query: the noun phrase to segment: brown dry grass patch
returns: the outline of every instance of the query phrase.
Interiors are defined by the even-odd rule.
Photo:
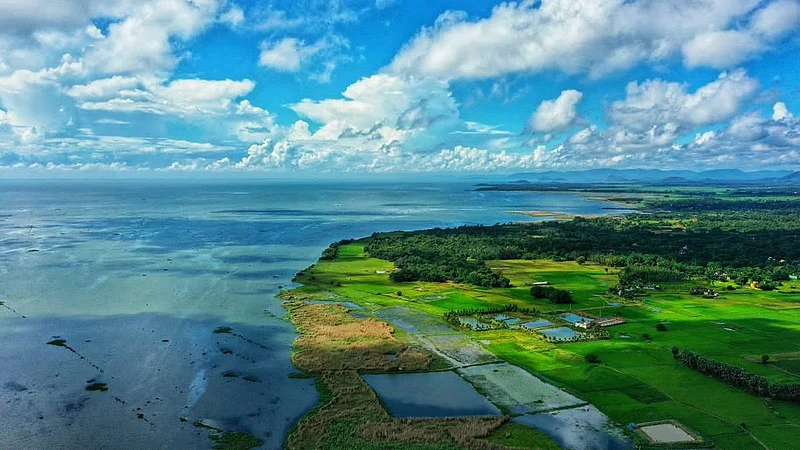
[[[429,369],[434,359],[432,355],[423,349],[407,346],[393,336],[395,330],[385,322],[370,318],[356,318],[349,315],[347,308],[334,304],[309,304],[286,302],[292,321],[302,334],[294,343],[293,361],[298,368],[306,372],[317,373],[335,370],[380,371],[416,371]]]
[[[432,419],[395,419],[388,414],[373,391],[359,376],[359,372],[373,371],[420,371],[430,369],[435,359],[427,350],[407,346],[394,337],[394,329],[386,323],[372,318],[357,318],[349,315],[347,308],[334,304],[307,304],[299,302],[286,302],[290,317],[301,334],[294,343],[293,361],[298,368],[316,375],[322,396],[321,405],[302,419],[288,438],[286,448],[292,450],[340,447],[354,448],[363,443],[378,444],[382,442],[454,445],[470,449],[500,448],[495,444],[491,445],[481,439],[507,421],[508,417],[487,417]],[[393,360],[389,355],[397,355]]]

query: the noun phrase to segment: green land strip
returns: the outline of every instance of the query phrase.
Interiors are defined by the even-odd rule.
[[[461,336],[480,345],[491,354],[547,380],[594,405],[620,425],[672,419],[695,431],[707,442],[723,449],[760,448],[790,448],[800,436],[800,404],[756,397],[681,366],[671,355],[672,346],[692,350],[712,359],[732,364],[768,378],[769,382],[796,382],[800,372],[800,282],[792,281],[771,292],[748,288],[725,289],[729,283],[702,282],[721,293],[712,300],[688,294],[689,288],[699,282],[661,283],[662,289],[630,302],[607,293],[618,281],[618,271],[598,265],[544,260],[514,260],[488,261],[486,265],[511,280],[511,288],[486,288],[454,283],[393,282],[388,275],[394,268],[390,262],[368,257],[364,251],[364,241],[340,246],[337,258],[319,262],[296,277],[301,286],[282,295],[290,304],[290,314],[303,335],[295,344],[295,365],[319,378],[324,392],[337,392],[326,365],[337,357],[316,366],[302,363],[303,356],[317,358],[330,351],[330,344],[305,345],[303,338],[309,335],[295,311],[309,300],[354,302],[365,310],[358,313],[369,318],[389,317],[394,326],[406,320],[415,327],[392,326],[393,347],[378,346],[384,354],[410,348],[429,359],[422,365],[408,365],[407,370],[430,370],[442,363],[423,341]],[[534,333],[505,328],[482,331],[448,328],[442,318],[447,311],[470,308],[487,309],[509,305],[533,309],[549,318],[562,311],[582,312],[597,317],[621,316],[627,323],[609,328],[610,339],[564,343],[549,343]],[[396,425],[380,406],[374,395],[353,372],[397,370],[387,366],[362,367],[352,364],[348,390],[360,382],[358,389],[373,409],[357,418],[335,421],[326,428],[341,443],[355,438],[361,448],[373,448],[375,436],[386,438],[386,430],[375,430],[375,422]],[[470,435],[469,442],[511,446],[534,441],[533,448],[550,448],[523,434],[533,431],[523,426],[495,424]],[[416,442],[410,431],[400,433],[377,447],[392,448],[387,442],[419,443],[425,445],[464,446],[440,423],[436,431]],[[555,287],[571,291],[575,302],[571,305],[555,305],[529,296],[530,283],[545,280]],[[290,437],[289,443],[309,443],[300,439],[304,423],[320,414],[320,408],[305,418]],[[760,364],[762,354],[776,355],[773,363]],[[324,439],[307,448],[333,448]],[[586,363],[586,355],[595,355],[600,363]],[[668,331],[656,331],[658,323],[665,323]]]

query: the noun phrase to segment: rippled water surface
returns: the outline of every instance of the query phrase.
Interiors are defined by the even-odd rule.
[[[309,184],[262,182],[82,182],[0,181],[0,309],[0,448],[209,448],[206,433],[191,424],[198,419],[225,429],[247,430],[266,442],[266,448],[279,448],[292,424],[317,402],[317,394],[311,380],[291,378],[290,347],[295,334],[275,296],[281,286],[289,286],[293,274],[310,264],[331,241],[382,231],[524,220],[508,211],[543,210],[585,214],[602,214],[603,204],[569,195],[472,191],[470,184]],[[86,391],[91,383],[105,383],[108,391]],[[231,327],[231,333],[213,333],[220,327]],[[62,338],[65,346],[46,344]]]

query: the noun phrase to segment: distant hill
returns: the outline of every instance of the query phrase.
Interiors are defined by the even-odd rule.
[[[800,171],[797,171],[780,178],[779,177],[779,182],[783,183],[792,184],[800,184]]]
[[[769,182],[770,183],[800,183],[800,172],[785,170],[744,171],[737,169],[721,169],[705,171],[645,169],[592,169],[590,170],[562,172],[558,171],[551,171],[520,173],[511,175],[506,179],[513,180],[524,180],[530,183],[607,183],[611,184],[630,183],[665,184],[696,184]]]

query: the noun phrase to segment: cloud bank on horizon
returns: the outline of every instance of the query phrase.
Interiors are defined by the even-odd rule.
[[[800,0],[554,0],[425,2],[420,0],[62,0],[0,1],[0,174],[14,176],[28,173],[289,172],[484,172],[605,167],[690,168],[800,168],[800,48]]]

